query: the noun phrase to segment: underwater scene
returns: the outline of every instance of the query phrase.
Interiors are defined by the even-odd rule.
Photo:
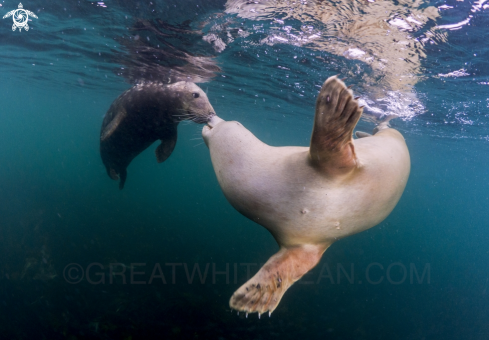
[[[24,2],[0,0],[0,324],[0,339],[257,339],[380,339],[384,340],[489,339],[489,0],[154,0],[143,1],[31,0]]]

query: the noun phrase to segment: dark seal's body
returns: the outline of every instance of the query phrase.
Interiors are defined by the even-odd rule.
[[[100,140],[100,151],[102,160],[110,177],[116,180],[120,178],[119,188],[123,189],[127,174],[127,167],[134,158],[157,140],[161,140],[161,144],[157,147],[156,152],[157,161],[161,163],[170,156],[176,144],[177,138],[177,124],[183,120],[191,120],[198,123],[206,123],[215,113],[205,93],[196,85],[190,82],[179,82],[174,84],[150,83],[137,85],[121,94],[112,104],[106,114],[102,124]]]

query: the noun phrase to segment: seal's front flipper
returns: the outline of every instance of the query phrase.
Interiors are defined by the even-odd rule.
[[[248,313],[258,312],[260,314],[267,312],[273,312],[277,306],[286,290],[295,282],[298,280],[318,263],[322,255],[329,245],[309,245],[304,245],[287,248],[283,247],[267,261],[257,274],[240,287],[233,295],[230,300],[230,307],[235,310],[242,311]]]
[[[356,137],[359,138],[371,137],[373,135],[365,132],[360,131],[356,131],[355,134]]]
[[[177,138],[177,129],[176,125],[171,127],[171,130],[167,130],[161,139],[161,143],[155,151],[157,162],[160,163],[164,162],[171,154],[176,146]]]
[[[395,115],[388,115],[390,116],[386,116],[375,128],[374,127],[373,134],[365,133],[367,132],[357,131],[356,130],[355,135],[357,138],[361,138],[370,137],[376,134],[380,131],[390,128],[389,122],[393,119],[399,117]]]
[[[396,115],[389,115],[383,119],[374,129],[373,131],[374,135],[380,131],[390,128],[390,120],[397,118],[399,117]]]
[[[106,114],[102,125],[103,129],[101,135],[100,140],[103,141],[107,140],[116,130],[121,123],[127,115],[126,109],[122,108],[118,110],[113,109],[113,107],[116,102],[116,100],[112,105],[109,110]]]
[[[350,171],[357,165],[355,152],[352,138],[353,130],[359,119],[362,113],[362,108],[359,108],[358,103],[353,97],[352,93],[341,80],[335,76],[327,79],[321,89],[316,102],[316,108],[314,125],[310,145],[310,156],[313,164],[332,174],[344,173]]]

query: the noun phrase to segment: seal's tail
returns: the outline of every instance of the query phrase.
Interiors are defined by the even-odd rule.
[[[357,165],[352,136],[353,130],[361,116],[363,110],[344,83],[335,76],[326,79],[321,89],[316,102],[316,108],[314,124],[310,146],[310,152],[311,160],[314,164],[331,171],[334,173],[348,171]]]
[[[292,284],[298,280],[318,263],[322,255],[329,245],[309,245],[304,245],[287,248],[283,247],[267,261],[254,277],[249,280],[236,291],[230,299],[230,307],[235,310],[246,312],[246,314],[257,312],[261,314],[269,311],[269,314],[275,310],[285,292]]]

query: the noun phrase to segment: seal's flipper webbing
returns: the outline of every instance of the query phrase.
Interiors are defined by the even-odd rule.
[[[259,312],[257,313],[273,312],[279,303],[282,297],[288,288],[316,265],[319,261],[322,255],[329,245],[312,245],[308,244],[289,248],[282,248],[267,261],[255,276],[254,276],[243,285],[234,293],[229,302],[232,309],[248,313]]]
[[[310,150],[310,154],[312,163],[324,169],[331,170],[332,173],[339,173],[348,171],[356,166],[356,157],[352,138],[353,130],[359,119],[362,113],[362,108],[359,108],[357,102],[353,97],[351,92],[340,79],[335,76],[327,79],[323,85],[317,99],[314,125],[311,139]]]
[[[177,125],[171,126],[171,130],[167,130],[162,139],[161,137],[161,143],[155,151],[157,162],[160,163],[164,162],[171,154],[176,146],[177,138]]]

